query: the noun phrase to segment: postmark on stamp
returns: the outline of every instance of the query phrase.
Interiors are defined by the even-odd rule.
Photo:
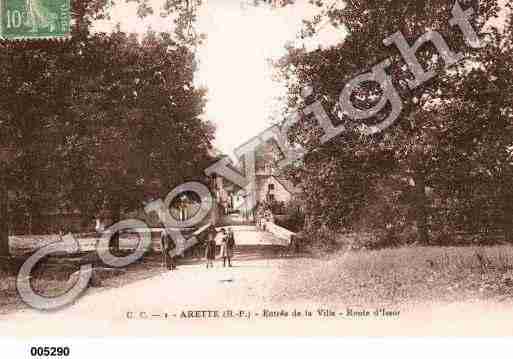
[[[5,39],[27,39],[50,38],[60,38],[68,36],[70,31],[70,0],[0,0],[1,5],[0,14],[1,17],[0,36]]]

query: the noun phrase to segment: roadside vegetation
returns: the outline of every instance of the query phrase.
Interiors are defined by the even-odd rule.
[[[299,258],[283,263],[282,278],[277,278],[272,300],[280,302],[297,301],[316,303],[356,305],[412,305],[424,303],[447,303],[480,300],[513,303],[513,248],[509,246],[477,247],[406,247],[394,249],[347,251],[341,251],[334,253],[327,258]]]

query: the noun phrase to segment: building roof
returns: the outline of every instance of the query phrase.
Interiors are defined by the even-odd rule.
[[[258,174],[255,176],[262,178],[273,178],[281,184],[289,193],[293,194],[297,194],[302,193],[302,190],[300,186],[293,185],[292,181],[291,181],[282,175],[271,174],[259,175]]]
[[[299,186],[295,186],[290,180],[282,176],[271,175],[271,177],[274,177],[289,193],[294,194],[298,194],[302,192],[301,188]]]

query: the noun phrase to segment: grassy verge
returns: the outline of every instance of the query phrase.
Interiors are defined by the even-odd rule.
[[[301,300],[322,303],[332,303],[393,305],[432,302],[454,302],[476,300],[513,301],[513,246],[496,246],[494,247],[419,247],[362,251],[339,252],[324,260],[304,258],[286,263],[283,272],[283,277],[276,281],[276,286],[273,292],[276,300]]]

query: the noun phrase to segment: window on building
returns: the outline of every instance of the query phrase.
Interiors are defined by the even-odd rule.
[[[271,202],[274,202],[275,201],[275,197],[274,194],[269,194],[268,196],[268,200]]]
[[[275,187],[273,183],[269,183],[271,184],[268,184],[268,190],[270,190],[270,191],[275,189]]]

